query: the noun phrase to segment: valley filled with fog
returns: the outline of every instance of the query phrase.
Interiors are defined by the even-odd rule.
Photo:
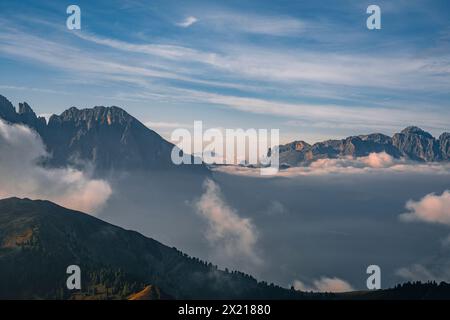
[[[222,268],[238,269],[251,274],[262,280],[306,290],[328,290],[365,289],[367,276],[366,267],[373,264],[381,266],[382,287],[388,287],[408,280],[450,280],[448,252],[450,248],[449,222],[445,220],[449,197],[445,190],[450,189],[450,170],[446,164],[410,164],[379,168],[345,168],[334,166],[337,170],[317,171],[309,168],[307,173],[298,174],[299,168],[281,172],[280,176],[268,178],[238,170],[215,170],[209,177],[193,174],[152,173],[116,174],[108,179],[112,190],[112,195],[96,216],[111,223],[140,232],[170,246],[174,246],[190,255],[218,264]]]

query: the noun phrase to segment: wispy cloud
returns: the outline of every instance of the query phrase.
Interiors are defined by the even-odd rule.
[[[204,19],[207,26],[216,30],[231,33],[245,33],[276,36],[300,36],[304,31],[305,23],[298,19],[287,16],[272,16],[268,15],[244,14],[238,12],[223,11],[219,12],[208,12]]]
[[[187,16],[183,21],[176,23],[176,25],[181,27],[186,28],[191,26],[197,22],[198,22],[198,19],[196,17],[192,16]]]
[[[119,40],[110,38],[101,37],[87,33],[76,33],[75,36],[87,41],[102,45],[122,51],[146,54],[167,59],[173,59],[189,61],[206,61],[213,58],[213,53],[204,52],[183,46],[150,43],[142,44],[137,44]]]
[[[245,77],[249,79],[279,82],[283,83],[305,81],[362,87],[409,89],[413,86],[420,90],[429,89],[439,90],[450,83],[449,56],[438,56],[423,58],[404,55],[397,55],[373,56],[365,54],[353,54],[316,52],[300,49],[293,51],[279,50],[246,45],[232,46],[225,44],[219,44],[220,51],[208,51],[193,49],[185,46],[154,44],[134,44],[113,39],[103,38],[79,32],[77,36],[85,40],[108,46],[118,50],[153,55],[168,59],[176,59],[186,63],[195,62],[227,72],[237,77]]]
[[[176,79],[177,75],[173,73],[161,71],[154,68],[128,64],[123,63],[109,59],[104,59],[100,56],[92,53],[84,52],[79,49],[70,47],[70,45],[59,44],[53,41],[30,35],[18,31],[14,32],[5,33],[0,33],[0,40],[2,44],[0,51],[11,55],[16,58],[19,57],[46,64],[64,70],[82,72],[92,75],[110,75],[139,76]]]
[[[314,123],[318,123],[322,122],[322,125],[329,125],[352,126],[364,123],[366,127],[378,127],[383,126],[393,128],[399,128],[407,123],[421,123],[425,122],[430,126],[440,128],[446,128],[446,122],[440,114],[433,114],[426,110],[419,111],[412,113],[407,110],[383,107],[375,108],[367,107],[362,103],[356,106],[349,106],[333,104],[295,103],[290,103],[273,100],[249,97],[226,95],[190,90],[182,90],[192,98],[196,98],[197,100],[225,106],[241,111],[251,113],[286,117],[291,119],[295,118]]]
[[[217,248],[217,257],[227,265],[234,262],[239,262],[257,264],[261,262],[256,252],[257,232],[255,227],[250,219],[240,217],[236,211],[225,202],[219,186],[213,180],[207,179],[204,184],[205,192],[196,204],[196,207],[200,215],[205,218],[208,224],[208,229],[206,235],[207,239]]]

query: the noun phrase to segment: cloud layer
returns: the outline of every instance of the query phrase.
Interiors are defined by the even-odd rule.
[[[347,292],[355,290],[349,283],[341,279],[335,277],[331,278],[327,277],[322,277],[319,279],[313,281],[311,286],[306,285],[302,282],[296,279],[293,284],[295,290],[303,291],[324,292]]]
[[[437,223],[441,224],[450,225],[450,194],[449,190],[445,190],[440,196],[434,193],[428,194],[418,201],[410,200],[406,203],[406,207],[409,211],[399,217],[404,221],[422,221],[430,223]]]
[[[71,168],[55,169],[48,169],[39,165],[39,160],[48,156],[43,143],[38,135],[27,127],[20,125],[10,125],[0,120],[0,198],[15,197],[23,197],[49,200],[69,208],[91,213],[99,209],[111,195],[112,191],[108,183],[102,180],[91,179],[88,174]]]
[[[256,264],[260,264],[260,259],[256,253],[255,248],[257,240],[257,231],[250,219],[240,217],[236,211],[225,202],[219,186],[212,179],[207,179],[204,183],[204,193],[196,204],[196,208],[199,214],[206,219],[208,226],[206,237],[213,246],[217,246],[218,254],[229,264],[229,258],[232,261],[247,261]]]
[[[355,158],[350,157],[334,159],[320,159],[313,162],[309,166],[294,167],[284,170],[280,170],[276,176],[280,177],[317,176],[331,174],[352,174],[375,173],[417,173],[440,174],[450,175],[450,164],[446,163],[422,163],[410,161],[403,159],[396,159],[384,152],[380,153],[372,153],[368,156]],[[248,168],[233,166],[216,167],[214,170],[231,174],[260,177],[259,169]]]

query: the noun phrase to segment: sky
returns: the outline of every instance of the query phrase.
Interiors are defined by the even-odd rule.
[[[411,125],[417,125],[437,136],[450,127],[450,2],[443,0],[421,1],[255,1],[143,1],[17,1],[3,0],[0,4],[0,92],[15,104],[26,100],[40,115],[58,114],[72,106],[84,108],[100,105],[121,107],[167,138],[175,128],[192,127],[194,120],[202,120],[205,127],[279,129],[281,142],[303,139],[310,143],[326,139],[373,132],[391,134]],[[367,6],[377,4],[381,10],[381,30],[370,30],[366,28]],[[81,10],[81,30],[69,30],[66,26],[67,6],[77,4]]]

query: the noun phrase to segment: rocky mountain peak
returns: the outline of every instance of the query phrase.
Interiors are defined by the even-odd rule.
[[[37,116],[30,106],[25,102],[21,103],[19,103],[18,114],[19,118],[20,118],[22,123],[29,125],[33,127],[41,127],[44,123],[45,125],[45,118],[38,118]]]
[[[101,170],[121,169],[130,170],[171,169],[175,167],[171,160],[171,153],[173,145],[165,140],[155,132],[148,128],[121,108],[115,106],[109,107],[99,106],[89,109],[80,109],[72,107],[59,115],[52,115],[48,123],[42,117],[38,118],[30,106],[26,103],[20,103],[17,112],[12,104],[4,97],[0,96],[0,118],[12,123],[23,124],[38,132],[52,157],[46,160],[46,165],[60,167],[70,165],[76,166],[80,163],[92,163],[96,169]],[[188,170],[207,172],[203,165],[200,171],[194,168]]]
[[[18,113],[21,114],[30,114],[35,116],[36,118],[36,114],[35,113],[29,105],[25,102],[21,103],[19,103],[19,108]]]
[[[13,121],[16,119],[17,115],[16,116],[16,111],[12,103],[5,97],[1,95],[0,96],[0,118],[1,118],[7,121]]]
[[[414,134],[419,135],[424,137],[432,139],[433,137],[431,134],[416,126],[410,126],[408,127],[407,127],[400,132],[403,134],[407,134],[405,135]]]
[[[34,130],[40,133],[45,128],[46,124],[45,118],[41,117],[38,118],[35,113],[29,105],[25,102],[19,104],[18,113],[10,101],[5,97],[0,95],[0,118],[7,121],[11,123],[18,123],[23,124],[28,126]]]
[[[84,122],[90,125],[97,124],[104,124],[108,125],[117,124],[126,124],[132,122],[138,122],[135,118],[128,114],[126,111],[119,107],[114,106],[108,107],[101,106],[97,106],[90,109],[80,109],[73,107],[65,111],[59,116],[52,116],[50,122],[77,122],[75,123]]]

